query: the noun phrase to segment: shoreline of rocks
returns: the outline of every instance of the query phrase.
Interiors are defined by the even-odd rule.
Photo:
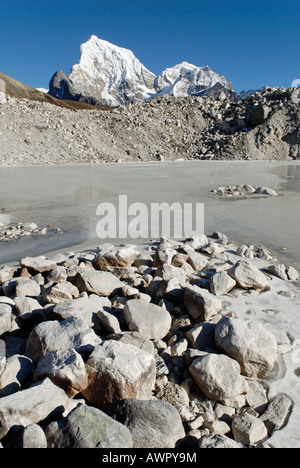
[[[241,184],[237,185],[232,185],[219,187],[215,189],[211,190],[211,192],[217,195],[225,197],[251,197],[258,196],[273,197],[277,197],[278,193],[274,189],[267,187],[253,186],[249,184],[242,185]]]
[[[51,226],[39,228],[36,223],[32,222],[20,222],[14,225],[11,224],[7,225],[3,224],[5,223],[0,223],[0,242],[9,242],[13,240],[19,239],[30,236],[44,236],[50,232],[56,232],[61,234],[63,233],[61,229],[57,227]]]
[[[270,329],[271,311],[267,323],[262,323],[259,310],[247,311],[241,319],[233,310],[248,307],[252,300],[262,310],[269,301],[275,308],[279,302],[286,308],[298,293],[299,274],[294,268],[276,263],[270,251],[262,246],[233,246],[224,233],[216,232],[210,236],[202,235],[179,241],[163,238],[139,250],[135,245],[115,246],[107,243],[92,251],[23,258],[18,267],[1,266],[0,273],[0,443],[5,448],[182,448],[186,449],[217,448],[272,447],[269,443],[275,433],[284,429],[297,409],[297,401],[286,393],[274,393],[269,376],[280,372],[281,358],[295,351],[295,344],[279,340]]]

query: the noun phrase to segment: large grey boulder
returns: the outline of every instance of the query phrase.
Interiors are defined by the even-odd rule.
[[[286,271],[288,279],[288,280],[293,281],[295,281],[299,279],[299,274],[297,270],[293,267],[292,266],[288,266]]]
[[[132,435],[134,448],[175,448],[185,436],[185,432],[180,415],[177,409],[169,403],[161,401],[155,400],[142,401],[134,399],[126,399],[112,406],[109,412],[109,415],[130,429]]]
[[[132,331],[136,331],[145,339],[159,340],[164,338],[170,330],[172,321],[171,316],[167,310],[161,307],[151,303],[149,303],[139,299],[134,299],[126,302],[124,309],[124,317],[129,329]]]
[[[267,269],[268,272],[277,277],[284,280],[297,281],[295,280],[299,279],[299,275],[296,269],[290,266],[286,268],[286,265],[282,264],[273,264],[275,265],[270,265]]]
[[[6,361],[4,369],[0,376],[0,397],[7,396],[15,393],[20,390],[22,384],[33,372],[33,365],[32,361],[28,357],[17,354],[8,357]]]
[[[47,448],[47,441],[46,436],[42,428],[42,427],[37,424],[29,424],[24,430],[22,436],[22,448],[37,449],[43,449]]]
[[[215,330],[215,338],[217,346],[229,356],[239,362],[243,374],[249,377],[253,377],[264,378],[274,367],[277,357],[277,342],[273,334],[264,328],[259,322],[251,321],[247,321],[235,318],[227,317],[223,317],[218,323]]]
[[[83,391],[88,386],[88,378],[84,362],[80,354],[75,351],[75,349],[71,348],[72,349],[48,351],[40,360],[34,374],[36,380],[42,380],[48,376],[54,384],[64,389],[67,394],[70,398]]]
[[[255,379],[248,379],[248,391],[246,397],[246,401],[249,406],[255,410],[258,414],[262,414],[266,410],[268,403],[267,388],[261,383]]]
[[[18,278],[16,282],[15,293],[16,296],[23,297],[21,296],[38,297],[41,293],[41,289],[38,283],[35,281],[29,278]]]
[[[232,431],[234,439],[237,442],[247,446],[255,446],[259,443],[262,442],[268,438],[268,432],[266,427],[262,420],[247,412],[234,418],[232,424]]]
[[[190,315],[198,322],[203,322],[208,321],[214,316],[218,314],[222,309],[222,302],[212,294],[210,292],[195,285],[189,285],[185,288],[184,295],[184,305],[189,315]]]
[[[12,279],[14,275],[15,271],[15,269],[9,266],[6,265],[0,268],[0,283],[1,285],[6,282]]]
[[[28,338],[26,346],[26,355],[32,359],[36,364],[48,351],[67,350],[74,348],[78,352],[82,354],[92,351],[96,345],[100,344],[103,341],[80,319],[75,317],[71,317],[61,322],[57,321],[50,321],[41,323],[33,329]]]
[[[37,299],[29,297],[16,297],[14,300],[15,304],[15,308],[18,315],[22,320],[27,320],[44,318],[45,316],[45,312],[43,308]]]
[[[67,280],[67,276],[68,276],[66,268],[63,266],[57,266],[53,270],[52,269],[48,275],[48,282],[54,282],[58,283],[59,282],[63,282]]]
[[[269,280],[254,264],[247,260],[241,260],[236,263],[228,272],[228,273],[236,282],[241,288],[246,289],[255,289],[261,291],[263,291],[268,288],[269,284]]]
[[[105,269],[106,266],[119,267],[130,267],[134,262],[137,256],[137,252],[134,245],[127,246],[118,248],[112,247],[114,248],[101,251],[95,256],[95,263],[98,269],[101,270]]]
[[[191,265],[192,268],[196,271],[201,271],[205,269],[209,264],[209,259],[205,256],[199,253],[192,250],[192,249],[187,251],[188,256],[187,263]]]
[[[67,417],[49,424],[45,430],[48,444],[48,448],[102,448],[117,449],[132,448],[132,437],[128,428],[113,419],[99,409],[82,404],[79,404],[76,408],[69,413]]]
[[[42,256],[38,256],[40,257],[26,257],[22,259],[21,259],[20,263],[23,268],[27,268],[28,270],[32,270],[37,273],[41,273],[50,271],[57,266],[55,262],[55,261],[50,260],[46,258],[48,257]]]
[[[7,298],[5,298],[6,302],[0,302],[0,336],[10,331],[12,324],[12,318],[13,318],[12,314],[14,306],[14,302]]]
[[[121,332],[120,324],[118,319],[111,308],[111,310],[100,310],[97,315],[100,325],[109,333],[113,334],[117,334]]]
[[[155,253],[153,261],[153,265],[154,267],[158,267],[164,264],[171,264],[174,257],[176,256],[177,252],[173,246],[167,242],[163,243],[161,243],[158,247]]]
[[[175,278],[180,282],[178,283],[185,283],[186,279],[186,272],[181,268],[174,266],[175,265],[164,264],[158,268],[156,272],[157,276],[161,276],[163,280],[167,282]]]
[[[81,292],[86,292],[90,294],[95,294],[101,296],[109,296],[116,293],[121,290],[124,285],[116,276],[109,272],[98,271],[86,269],[82,269],[82,270],[78,272],[74,280],[76,285]]]
[[[210,280],[210,289],[211,293],[217,296],[222,296],[230,292],[236,285],[236,281],[228,275],[225,271],[223,271],[216,273]]]
[[[229,242],[229,240],[227,236],[223,233],[219,231],[216,231],[210,236],[214,239],[216,239],[215,242],[220,244],[223,245],[227,245]]]
[[[153,355],[140,349],[133,345],[126,344],[113,340],[108,340],[100,345],[96,346],[86,363],[86,367],[88,375],[88,387],[82,393],[84,397],[94,406],[106,411],[112,403],[128,398],[132,398],[146,400],[151,398],[156,376],[156,365]]]
[[[280,430],[284,427],[287,422],[294,405],[291,399],[286,395],[279,395],[273,399],[267,409],[261,417],[261,421],[262,420],[266,426],[270,435],[275,431]]]
[[[220,243],[213,242],[209,242],[209,243],[201,248],[201,252],[211,256],[212,258],[216,258],[222,260],[227,260],[227,257],[225,253],[226,249],[225,246],[218,244]]]
[[[63,319],[66,319],[71,317],[75,317],[79,318],[84,321],[87,326],[95,329],[95,331],[99,330],[100,326],[99,321],[97,315],[99,311],[103,311],[110,310],[111,304],[110,300],[106,297],[100,297],[94,294],[90,294],[88,297],[87,293],[85,296],[61,303],[55,306],[54,312]]]
[[[253,107],[249,114],[249,121],[250,125],[254,127],[258,125],[263,123],[268,117],[271,111],[271,110],[268,106],[264,105],[258,105]]]
[[[33,423],[37,423],[47,418],[53,411],[58,409],[68,411],[72,402],[63,390],[55,385],[48,378],[43,381],[33,385],[29,388],[0,399],[0,438],[4,437],[13,426],[27,426]]]
[[[207,354],[206,356],[195,359],[189,368],[189,370],[196,384],[205,395],[208,398],[219,401],[234,398],[246,393],[248,388],[246,380],[240,373],[240,366],[236,361],[225,355],[211,354]]]
[[[79,294],[79,289],[70,282],[66,281],[60,281],[49,286],[45,288],[44,295],[46,302],[53,304],[58,304],[67,301],[71,300],[74,298],[78,298]]]

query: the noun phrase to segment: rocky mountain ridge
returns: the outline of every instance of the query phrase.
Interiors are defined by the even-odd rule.
[[[77,102],[73,100],[69,101],[65,99],[58,99],[50,95],[41,88],[35,89],[22,83],[19,81],[0,72],[0,104],[5,104],[9,98],[24,99],[32,101],[43,102],[58,106],[63,108],[70,109],[95,109],[95,107],[83,102]]]

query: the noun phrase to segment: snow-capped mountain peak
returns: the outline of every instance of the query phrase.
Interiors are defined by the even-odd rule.
[[[137,58],[131,50],[114,45],[93,35],[87,42],[81,45],[79,63],[73,66],[68,77],[62,72],[56,72],[50,83],[50,95],[59,98],[79,100],[99,105],[114,106],[122,104],[143,102],[155,96],[166,95],[180,97],[200,94],[211,89],[217,84],[224,88],[233,91],[232,85],[224,77],[212,71],[208,66],[198,67],[185,61],[174,66],[166,69],[158,76],[147,69]]]
[[[81,54],[79,64],[73,66],[69,78],[76,91],[83,95],[92,97],[107,105],[119,105],[120,103],[133,102],[136,94],[140,94],[141,99],[147,99],[154,93],[153,86],[155,75],[145,68],[130,50],[116,46],[95,36],[91,36],[89,40],[81,46]]]
[[[173,96],[182,97],[200,92],[206,89],[213,88],[218,82],[225,88],[232,89],[232,85],[225,78],[225,77],[214,72],[208,66],[198,67],[187,62],[183,62],[172,67],[165,69],[160,76],[156,77],[155,86],[156,92],[162,95],[167,94]]]

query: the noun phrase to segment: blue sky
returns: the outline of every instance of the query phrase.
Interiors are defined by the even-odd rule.
[[[60,68],[68,74],[72,65],[79,62],[80,44],[87,41],[92,34],[117,45],[131,49],[143,64],[154,73],[159,74],[163,69],[184,61],[200,66],[209,65],[215,72],[225,75],[237,91],[259,87],[264,85],[290,87],[293,80],[300,79],[300,43],[299,38],[300,0],[254,0],[250,1],[234,0],[159,0],[144,1],[128,0],[0,0],[0,26],[0,71],[19,80],[32,87],[47,87],[51,77]]]

